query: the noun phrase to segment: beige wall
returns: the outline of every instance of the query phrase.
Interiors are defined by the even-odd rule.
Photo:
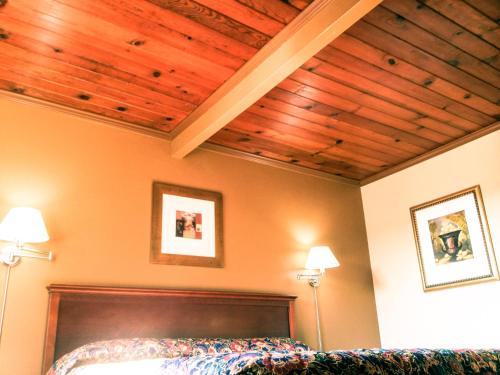
[[[54,263],[25,259],[13,270],[3,337],[0,349],[1,374],[32,375],[40,371],[47,304],[46,284],[55,283],[75,283],[105,285],[232,290],[285,293],[298,296],[296,320],[299,338],[315,344],[312,290],[294,277],[306,260],[307,242],[331,244],[341,263],[340,268],[329,271],[319,290],[326,349],[379,346],[378,331],[360,193],[357,187],[298,174],[206,151],[197,151],[183,161],[169,158],[168,143],[162,140],[85,120],[34,105],[16,103],[0,98],[0,214],[1,218],[12,206],[31,205],[42,209],[52,240],[37,247],[53,250],[56,256]],[[220,191],[223,195],[226,266],[222,269],[153,265],[149,263],[151,185],[154,180]],[[1,284],[6,267],[0,266]]]
[[[363,187],[362,194],[375,290],[382,347],[500,347],[500,282],[488,282],[427,292],[423,293],[411,221],[409,208],[436,198],[479,184],[481,188],[494,247],[499,260],[500,253],[500,130],[442,155]]]

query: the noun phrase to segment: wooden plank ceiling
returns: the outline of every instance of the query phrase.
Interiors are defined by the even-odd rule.
[[[477,131],[498,126],[500,97],[500,31],[498,25],[500,10],[497,0],[386,0],[210,139],[209,143],[357,180],[363,180]],[[171,134],[182,121],[301,12],[309,5],[310,0],[151,0],[147,1],[115,0],[86,1],[74,0],[0,0],[0,89],[40,99]]]

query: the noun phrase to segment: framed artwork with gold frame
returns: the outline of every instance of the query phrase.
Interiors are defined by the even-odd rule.
[[[151,244],[150,263],[177,265],[211,267],[223,267],[223,258],[222,193],[159,182],[153,182]]]
[[[410,209],[423,286],[425,291],[483,281],[498,280],[499,275],[487,221],[486,214],[479,185],[477,185],[414,207]]]

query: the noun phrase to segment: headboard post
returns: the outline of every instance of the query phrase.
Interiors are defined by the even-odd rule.
[[[60,296],[59,292],[52,292],[49,286],[49,299],[47,317],[47,323],[46,327],[44,348],[42,366],[42,374],[46,373],[54,361],[56,334]]]
[[[277,336],[282,337],[294,337],[294,296],[223,291],[155,289],[91,286],[67,285],[49,285],[49,302],[42,370],[42,374],[46,373],[54,361],[64,354],[84,344],[96,341],[120,338],[147,337],[157,338],[168,337],[225,337],[229,338]]]
[[[288,310],[289,316],[288,320],[289,322],[289,326],[290,338],[295,338],[295,311],[294,302],[296,298],[294,295],[293,299],[290,299],[289,302]]]

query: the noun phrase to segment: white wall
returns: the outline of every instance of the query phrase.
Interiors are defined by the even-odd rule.
[[[491,134],[395,174],[362,187],[362,194],[374,283],[382,347],[477,347],[500,347],[500,281],[478,283],[466,286],[423,292],[409,208],[436,198],[479,184],[481,188],[496,257],[500,259],[500,131]]]

